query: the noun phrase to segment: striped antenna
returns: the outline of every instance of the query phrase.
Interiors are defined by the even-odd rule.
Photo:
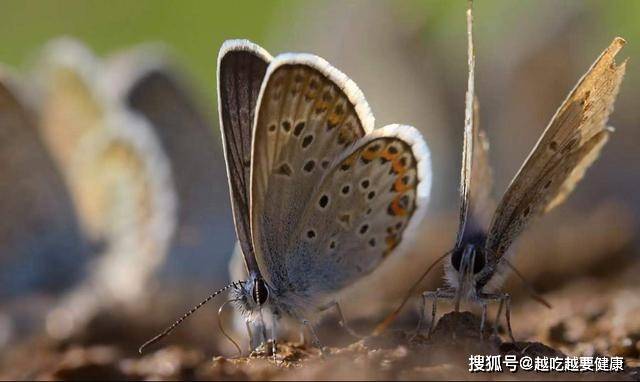
[[[187,318],[204,305],[211,300],[221,293],[232,287],[235,289],[240,289],[242,282],[239,282],[233,282],[208,296],[207,298],[198,304],[168,327],[163,331],[146,342],[140,346],[138,350],[139,354],[142,354],[145,349],[149,346],[157,342],[169,334]]]

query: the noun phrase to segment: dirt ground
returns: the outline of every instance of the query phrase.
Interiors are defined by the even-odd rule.
[[[484,341],[480,339],[478,316],[469,312],[448,312],[441,317],[430,338],[423,335],[414,336],[410,326],[416,322],[406,318],[398,323],[399,328],[392,329],[377,337],[367,337],[351,343],[327,346],[323,352],[309,345],[288,342],[279,344],[275,357],[263,347],[244,357],[216,356],[218,349],[202,346],[182,332],[173,336],[140,357],[135,350],[149,331],[133,320],[125,323],[114,317],[90,325],[82,336],[63,343],[40,337],[35,337],[18,345],[1,357],[0,379],[98,379],[159,380],[192,379],[200,380],[335,379],[529,379],[640,380],[640,285],[636,282],[640,267],[636,266],[614,276],[596,279],[580,279],[546,295],[555,304],[551,310],[529,299],[515,305],[512,317],[517,343],[507,342],[504,330],[500,325],[501,335],[495,338],[487,328]],[[564,357],[568,356],[622,356],[625,360],[624,371],[616,373],[537,373],[529,372],[473,373],[469,371],[469,354]],[[145,326],[156,326],[152,319]],[[446,312],[446,304],[442,304],[441,311]]]

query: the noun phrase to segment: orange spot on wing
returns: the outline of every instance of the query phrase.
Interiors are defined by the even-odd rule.
[[[378,151],[376,151],[364,150],[361,156],[362,156],[362,158],[368,161],[371,161],[379,157],[380,154],[378,149]]]
[[[343,165],[345,165],[352,166],[355,161],[357,157],[357,154],[352,154],[343,161]]]
[[[393,161],[392,164],[393,171],[401,175],[406,171],[406,166],[402,164],[400,160],[396,157]]]
[[[394,235],[390,235],[385,238],[385,242],[387,247],[383,254],[383,257],[385,257],[396,247],[398,243],[398,239],[397,235],[393,234]]]
[[[408,190],[410,187],[409,185],[404,183],[402,179],[402,174],[399,174],[401,175],[397,177],[394,183],[394,190],[398,192],[402,193]]]
[[[344,118],[334,113],[331,113],[328,118],[328,123],[332,125],[332,126],[336,126],[340,124],[343,120]]]
[[[388,149],[385,149],[380,156],[385,159],[389,161],[393,161],[394,159],[398,157],[399,153],[390,153]]]
[[[390,207],[391,207],[392,214],[395,216],[403,216],[407,215],[407,210],[401,207],[400,204],[400,200],[403,195],[401,192],[400,194],[395,197],[391,203]]]

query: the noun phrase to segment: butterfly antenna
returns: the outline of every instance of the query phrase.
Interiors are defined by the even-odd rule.
[[[232,287],[237,289],[241,286],[242,282],[233,282],[228,285],[213,293],[186,313],[163,331],[140,346],[138,350],[139,354],[142,354],[145,349],[149,346],[159,341],[163,338],[168,335],[187,318],[204,305],[211,300],[221,293]]]
[[[399,306],[390,314],[384,319],[384,321],[377,325],[372,334],[374,335],[378,335],[385,331],[390,324],[396,319],[400,312],[406,304],[416,291],[426,277],[435,266],[437,264],[453,252],[454,251],[448,251],[432,262],[430,266],[426,270],[420,277],[412,286]]]
[[[552,305],[541,296],[535,290],[529,281],[505,258],[504,259],[505,264],[517,275],[521,282],[525,287],[531,298],[545,306],[550,309],[552,309]]]
[[[233,302],[240,301],[237,299],[226,300],[219,308],[218,311],[218,326],[223,335],[235,346],[238,352],[240,357],[242,356],[242,352],[240,347],[236,341],[226,332],[223,326],[222,312],[224,308],[228,303]]]

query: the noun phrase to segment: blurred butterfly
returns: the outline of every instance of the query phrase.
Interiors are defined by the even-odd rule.
[[[141,349],[166,335],[195,310],[221,292],[231,288],[231,299],[244,314],[248,323],[262,321],[263,309],[274,315],[271,337],[275,346],[277,320],[283,316],[292,318],[309,329],[315,346],[320,346],[311,322],[321,311],[337,305],[336,294],[374,270],[402,241],[409,230],[416,225],[428,201],[431,179],[429,151],[420,133],[411,126],[391,125],[374,130],[374,119],[362,93],[353,81],[319,57],[308,54],[284,54],[273,58],[262,48],[245,40],[232,40],[223,43],[218,60],[218,106],[236,231],[248,274],[248,280],[233,283],[216,292],[156,337],[146,343]]]
[[[73,200],[84,235],[94,244],[95,251],[89,273],[82,283],[64,298],[47,317],[47,328],[54,337],[64,338],[78,330],[100,310],[117,305],[129,308],[139,306],[140,298],[149,290],[147,281],[165,258],[174,230],[176,216],[176,198],[169,161],[152,127],[146,118],[126,105],[122,96],[111,88],[121,80],[82,43],[69,39],[57,39],[46,45],[34,77],[38,79],[41,116],[40,131],[58,167],[62,173]]]
[[[538,142],[509,186],[491,218],[490,214],[495,205],[491,199],[491,170],[488,163],[488,142],[484,132],[478,126],[478,107],[474,91],[474,55],[472,37],[472,16],[470,8],[467,13],[469,74],[465,105],[465,122],[460,191],[461,197],[460,223],[454,248],[432,264],[414,286],[412,292],[437,262],[447,257],[446,270],[447,287],[424,293],[419,329],[423,320],[426,301],[432,298],[433,304],[429,334],[434,326],[437,299],[453,299],[457,312],[461,299],[476,301],[482,305],[482,329],[486,320],[487,302],[499,301],[496,323],[504,309],[510,337],[513,341],[510,322],[510,295],[497,292],[509,268],[516,271],[509,263],[507,253],[511,244],[533,219],[549,211],[564,201],[599,154],[612,130],[606,124],[625,71],[625,63],[616,66],[614,58],[626,41],[617,37],[581,79],[554,115]],[[408,299],[410,293],[397,310],[375,329],[378,334],[387,327]]]
[[[220,179],[226,171],[222,152],[216,149],[219,145],[218,137],[214,130],[214,117],[200,103],[198,88],[192,84],[190,77],[177,61],[169,48],[161,44],[147,43],[110,56],[106,63],[110,85],[106,88],[113,94],[112,98],[122,100],[131,112],[138,113],[149,122],[169,162],[176,195],[178,211],[175,215],[175,233],[171,241],[163,270],[170,269],[171,279],[161,281],[165,288],[168,281],[174,280],[183,286],[184,278],[194,282],[188,285],[193,288],[199,281],[225,276],[225,270],[208,267],[203,267],[203,263],[219,264],[228,254],[219,233],[226,236],[233,231],[230,225],[222,224],[228,217],[224,206],[228,201],[228,191],[219,185]]]
[[[30,102],[27,82],[6,68],[0,66],[0,296],[0,348],[41,328],[46,304],[68,290],[82,275],[83,267],[86,263],[86,243],[83,239],[71,199],[62,177],[37,131],[37,113]]]

